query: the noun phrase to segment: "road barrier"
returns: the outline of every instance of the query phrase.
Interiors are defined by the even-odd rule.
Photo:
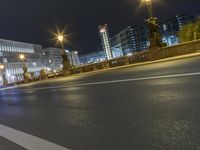
[[[94,71],[106,69],[115,67],[122,66],[130,64],[134,64],[135,63],[149,61],[149,53],[148,51],[144,51],[144,52],[137,53],[133,55],[124,57],[120,57],[120,58],[113,59],[106,61],[93,64],[90,64],[78,67],[72,68],[70,70],[70,74],[76,74],[81,73]]]
[[[188,42],[173,46],[160,48],[155,50],[151,52],[151,60],[157,60],[171,57],[183,55],[188,54],[194,53],[199,50],[200,50],[200,40],[196,40],[194,41]]]
[[[142,52],[136,53],[130,56],[126,56],[109,60],[106,61],[93,64],[90,64],[78,67],[73,68],[69,70],[70,74],[77,74],[87,72],[112,68],[122,66],[133,64],[141,62],[144,62],[156,60],[167,58],[177,56],[194,53],[199,50],[200,50],[200,40],[195,40],[197,41],[188,42],[173,46],[167,47],[158,48],[147,50]]]

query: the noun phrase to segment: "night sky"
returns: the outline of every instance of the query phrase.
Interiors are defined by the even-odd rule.
[[[98,26],[105,23],[109,24],[110,35],[113,35],[130,25],[137,25],[144,24],[144,19],[148,16],[144,6],[140,8],[140,0],[2,0],[0,7],[0,38],[43,45],[43,47],[54,46],[54,42],[50,40],[53,36],[50,32],[56,31],[56,26],[62,29],[66,26],[66,31],[71,34],[70,39],[70,43],[65,46],[79,51],[81,53],[86,53],[95,51],[97,46],[100,42],[98,31]],[[189,13],[200,14],[200,0],[155,0],[154,7],[154,14],[162,21],[177,14]]]

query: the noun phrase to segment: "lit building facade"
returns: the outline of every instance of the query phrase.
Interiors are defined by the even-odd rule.
[[[129,53],[133,53],[141,51],[148,49],[149,45],[149,34],[148,27],[145,25],[141,26],[130,26],[127,28],[121,31],[117,34],[111,38],[111,46],[113,57],[119,57],[123,55],[129,55]],[[169,19],[163,23],[159,24],[160,31],[162,38],[163,42],[168,46],[170,46],[178,44],[179,42],[178,34],[184,25],[197,21],[197,16],[193,15],[178,15],[174,17]]]
[[[23,80],[23,63],[25,63],[27,65],[28,69],[28,71],[33,77],[39,75],[40,70],[46,68],[45,55],[43,52],[42,47],[39,45],[30,44],[21,42],[12,41],[8,40],[0,39],[0,64],[3,64],[5,67],[5,74],[8,81],[8,83],[16,82],[22,80]],[[22,54],[25,56],[25,60],[22,62],[19,57],[20,54]],[[0,84],[2,84],[2,76],[0,79]]]
[[[184,14],[182,15],[177,15],[174,17],[169,19],[163,23],[160,24],[160,29],[161,33],[163,36],[163,42],[167,44],[167,46],[170,46],[178,44],[179,42],[178,34],[180,30],[181,30],[183,26],[189,23],[191,23],[197,21],[197,17],[196,15],[192,15]]]
[[[48,63],[48,68],[52,70],[61,69],[62,67],[62,62],[61,49],[52,47],[48,47],[50,48],[45,48],[44,50],[46,57],[47,55]]]
[[[133,52],[137,52],[142,51],[147,49],[149,45],[149,36],[148,27],[145,25],[141,26],[132,26],[133,38],[132,37],[133,47]]]
[[[102,26],[99,26],[99,29],[102,43],[104,52],[105,52],[106,59],[108,59],[109,60],[113,58],[112,52],[111,48],[109,35],[108,30],[107,24],[106,24]]]
[[[111,46],[114,58],[115,57],[125,56],[130,54],[133,53],[147,49],[148,45],[148,30],[146,26],[129,26],[129,27],[123,30],[119,33],[113,37],[111,39]]]
[[[105,59],[105,55],[104,51],[98,51],[93,53],[82,55],[79,56],[81,65],[89,64],[94,63],[100,62],[105,60],[106,58]]]
[[[60,48],[50,47],[45,49],[44,50],[46,57],[47,55],[48,63],[48,68],[52,70],[57,70],[62,69],[63,65],[62,64],[62,57],[61,52],[62,52]],[[72,51],[70,52],[69,50],[65,50],[66,53],[71,66],[79,66],[80,64],[79,56],[77,51]]]
[[[76,67],[79,66],[80,66],[80,62],[79,58],[78,51],[71,51],[71,61],[72,65]]]
[[[132,37],[132,31],[130,27],[129,27],[125,29],[113,37],[111,39],[111,47],[113,55],[114,58],[124,56],[122,55],[127,55],[127,54],[132,52],[133,48]]]

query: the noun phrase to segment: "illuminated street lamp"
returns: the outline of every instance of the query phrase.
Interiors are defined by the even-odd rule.
[[[145,0],[148,8],[149,14],[150,19],[152,16],[153,18],[152,5],[152,1],[150,0]]]
[[[24,54],[20,54],[19,56],[20,60],[24,62],[25,58],[25,55]]]
[[[58,35],[58,40],[61,42],[63,42],[64,38],[63,35]]]
[[[0,64],[0,70],[3,70],[5,68],[3,64]]]
[[[3,82],[3,86],[4,84],[6,86],[8,83],[5,72],[5,66],[2,64],[0,64],[0,71],[2,75]]]
[[[24,62],[22,64],[23,70],[23,74],[24,80],[25,82],[29,80],[30,78],[30,74],[28,72],[28,68],[24,61],[25,61],[26,58],[24,54],[20,54],[19,56],[19,60],[20,58],[21,62]]]
[[[146,20],[149,30],[149,38],[150,44],[149,48],[150,50],[154,50],[154,49],[162,47],[163,45],[161,38],[161,36],[159,32],[159,27],[158,20],[157,18],[153,16],[152,5],[152,0],[142,0],[143,3],[146,3],[148,9],[149,15],[149,19]]]
[[[65,75],[65,76],[69,74],[68,72],[71,67],[70,68],[70,63],[65,52],[64,47],[64,43],[65,39],[63,35],[62,34],[58,34],[60,35],[57,35],[57,39],[59,42],[60,43],[62,52],[61,53],[62,57],[63,71],[63,75]]]

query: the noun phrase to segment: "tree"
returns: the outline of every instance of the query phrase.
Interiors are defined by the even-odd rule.
[[[181,30],[178,35],[181,42],[186,42],[195,40],[200,39],[200,21],[198,21],[194,23],[190,23],[184,26],[183,27]]]

